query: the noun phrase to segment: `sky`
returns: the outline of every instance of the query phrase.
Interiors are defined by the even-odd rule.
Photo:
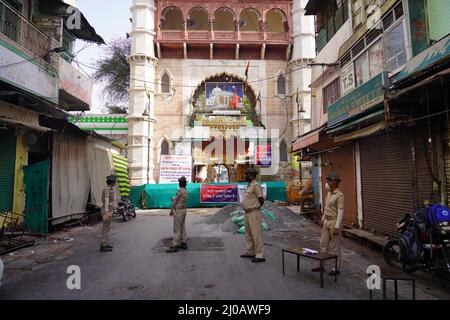
[[[77,0],[77,6],[89,22],[95,29],[98,34],[108,43],[113,39],[120,37],[125,37],[127,32],[131,31],[131,24],[130,20],[131,16],[130,8],[133,0]],[[89,46],[85,49],[79,52],[75,59],[76,60],[89,65],[95,65],[98,58],[104,55],[105,46],[99,46],[94,44]],[[98,84],[94,84],[91,109],[90,113],[101,113],[107,101],[102,96],[102,87]],[[84,47],[87,43],[77,39],[75,49],[75,53]],[[82,66],[84,71],[91,75],[95,70]]]

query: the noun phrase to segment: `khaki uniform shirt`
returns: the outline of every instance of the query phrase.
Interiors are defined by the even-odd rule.
[[[344,201],[344,195],[339,188],[332,192],[328,192],[325,205],[322,221],[326,219],[329,220],[336,220],[336,228],[342,228],[343,219]]]
[[[174,199],[175,207],[176,210],[185,210],[187,206],[188,196],[188,192],[186,188],[180,188],[177,193]]]
[[[102,200],[103,206],[102,208],[103,212],[107,212],[112,213],[115,207],[117,199],[116,200],[116,195],[114,187],[110,186],[108,186],[103,190],[102,195]]]
[[[259,198],[264,197],[262,188],[261,187],[256,181],[252,181],[248,186],[246,191],[245,196],[242,202],[242,206],[245,211],[250,211],[258,209],[260,209],[260,205]]]

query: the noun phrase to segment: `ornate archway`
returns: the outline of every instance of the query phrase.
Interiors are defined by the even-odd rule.
[[[190,126],[194,126],[195,121],[208,125],[207,119],[212,117],[224,126],[230,129],[242,126],[255,126],[260,124],[257,110],[259,102],[257,97],[251,85],[245,83],[245,80],[235,75],[228,74],[224,73],[214,75],[207,78],[198,85],[193,95],[193,113],[190,120]],[[238,116],[241,116],[241,121],[235,121]]]

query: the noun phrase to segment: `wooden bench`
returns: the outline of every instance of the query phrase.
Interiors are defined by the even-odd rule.
[[[320,269],[321,269],[320,274],[320,282],[321,288],[324,288],[324,262],[328,260],[335,260],[335,268],[337,271],[338,265],[338,256],[334,255],[322,254],[321,253],[317,254],[310,254],[304,253],[304,248],[292,248],[290,249],[282,249],[282,259],[283,277],[285,274],[285,266],[284,259],[285,253],[293,254],[297,256],[297,272],[300,272],[300,257],[303,257],[319,261]],[[337,275],[335,275],[335,283],[337,283]]]
[[[359,239],[360,246],[361,244],[362,246],[362,241],[365,240],[367,241],[367,247],[372,250],[374,244],[384,247],[388,242],[388,240],[382,237],[374,235],[366,231],[358,229],[347,229],[343,228],[342,231],[343,237],[347,237],[350,235],[351,237]]]

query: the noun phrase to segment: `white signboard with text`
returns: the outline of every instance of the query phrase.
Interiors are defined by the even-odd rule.
[[[192,156],[182,155],[161,155],[160,164],[160,169],[159,184],[178,184],[178,179],[184,176],[187,180],[188,183],[190,183],[192,179]]]
[[[349,63],[348,65],[344,66],[342,70],[341,71],[341,95],[342,97],[354,89],[355,89],[355,84],[354,67],[353,63]]]

